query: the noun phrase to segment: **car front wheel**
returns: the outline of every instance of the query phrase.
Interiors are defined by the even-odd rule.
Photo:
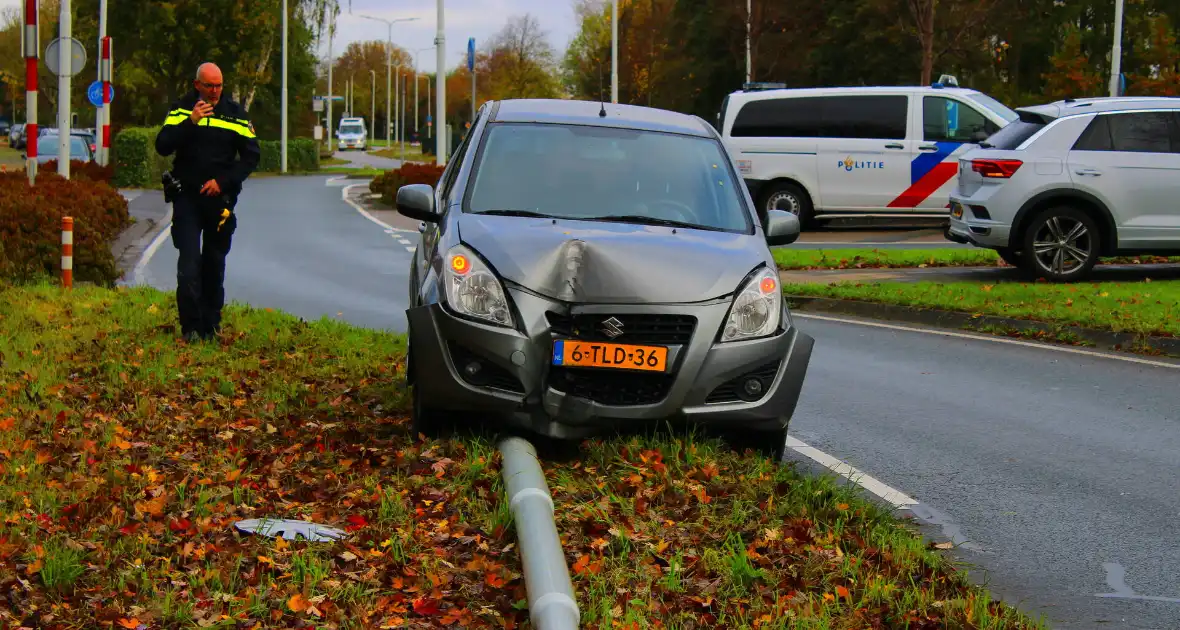
[[[1058,282],[1072,282],[1086,277],[1097,262],[1100,252],[1101,236],[1096,221],[1083,211],[1069,207],[1056,207],[1043,211],[1032,220],[1023,237],[1023,257],[1027,268],[1039,277]]]

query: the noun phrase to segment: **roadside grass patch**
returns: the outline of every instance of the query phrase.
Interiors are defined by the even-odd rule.
[[[9,598],[0,615],[5,625],[47,628],[98,627],[470,627],[515,628],[527,623],[526,592],[494,438],[475,434],[425,442],[409,434],[403,379],[404,338],[328,320],[305,322],[280,312],[231,304],[218,342],[189,344],[177,340],[174,295],[145,288],[107,290],[83,285],[67,292],[52,284],[0,285],[0,442],[0,586]],[[906,525],[828,478],[809,476],[694,434],[608,438],[583,442],[581,461],[542,463],[557,506],[557,519],[586,628],[667,627],[832,628],[852,626],[1038,628],[976,587]],[[243,535],[232,526],[240,518],[302,518],[347,530],[345,540],[319,543]]]
[[[785,270],[832,270],[898,268],[927,268],[975,266],[1008,267],[994,250],[979,248],[897,249],[855,248],[825,249],[798,249],[788,246],[772,248],[772,253],[779,268]],[[1100,264],[1149,264],[1180,263],[1180,257],[1136,256],[1100,259]]]
[[[1044,282],[1026,283],[1004,282],[986,285],[978,282],[918,283],[894,282],[864,283],[843,282],[832,284],[810,283],[785,283],[783,289],[787,295],[823,297],[938,309],[1078,326],[1108,331],[1167,336],[1180,336],[1180,280],[1160,281],[1056,284]]]

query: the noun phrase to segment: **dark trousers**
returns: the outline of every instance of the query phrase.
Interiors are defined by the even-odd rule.
[[[221,313],[224,302],[224,283],[226,259],[231,247],[232,236],[236,228],[236,214],[232,213],[219,228],[222,210],[228,205],[223,198],[198,195],[181,195],[174,200],[171,233],[173,243],[178,251],[177,288],[176,296],[182,335],[194,333],[204,336],[211,336],[220,330]],[[228,207],[233,211],[232,202]]]

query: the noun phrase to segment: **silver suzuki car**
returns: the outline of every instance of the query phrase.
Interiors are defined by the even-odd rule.
[[[407,376],[412,395],[414,430],[429,433],[449,411],[507,422],[551,438],[574,438],[654,420],[706,424],[780,452],[803,384],[814,341],[793,325],[769,246],[794,243],[800,229],[796,216],[776,209],[760,219],[717,132],[701,118],[652,108],[567,100],[510,100],[485,103],[435,187],[419,184],[400,187],[395,199],[399,213],[423,222],[410,271]]]

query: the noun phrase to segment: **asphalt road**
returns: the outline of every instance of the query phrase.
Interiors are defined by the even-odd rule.
[[[285,310],[310,321],[325,317],[347,321],[367,327],[404,330],[410,254],[405,245],[342,201],[342,184],[356,184],[357,180],[337,180],[324,176],[291,177],[249,179],[237,205],[238,224],[227,261],[226,300]],[[177,252],[167,237],[146,264],[139,282],[164,290],[175,290]]]
[[[987,583],[997,595],[1035,615],[1046,615],[1052,628],[1180,628],[1180,390],[1180,370],[1005,344],[799,318],[799,326],[818,340],[791,431],[793,436],[842,460],[922,502],[914,511],[940,523],[941,533],[978,550],[958,549],[963,560],[980,565],[970,573]],[[1104,593],[1122,593],[1119,597],[1099,597]]]
[[[1180,628],[1180,432],[1180,370],[987,341],[956,338],[800,318],[797,323],[818,341],[792,428],[793,436],[853,465],[922,502],[913,511],[933,524],[933,530],[967,546],[956,553],[979,567],[971,572],[1006,600],[1050,619],[1052,628]],[[238,206],[239,226],[228,262],[227,299],[286,310],[309,320],[325,316],[369,327],[403,330],[410,234],[387,232],[341,201],[341,185],[354,183],[313,176],[250,180]],[[142,280],[163,290],[175,289],[175,251],[166,239],[146,265]]]

